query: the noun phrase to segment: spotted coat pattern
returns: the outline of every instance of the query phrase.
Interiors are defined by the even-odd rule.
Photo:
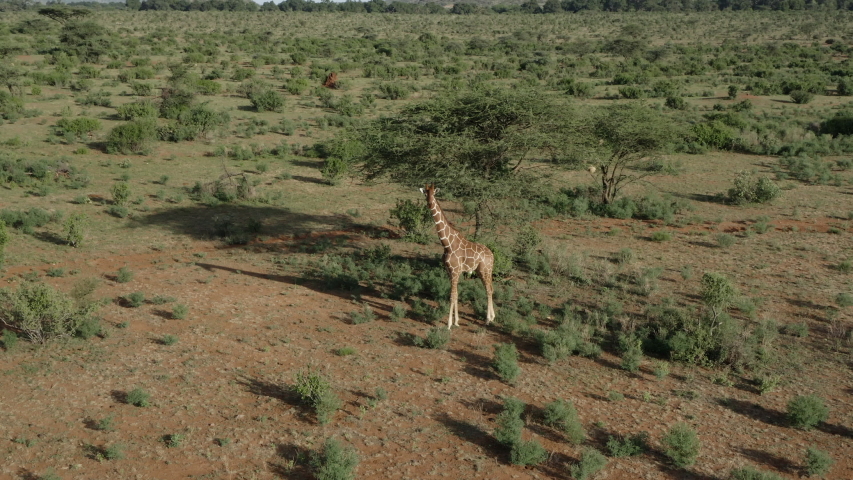
[[[495,317],[493,302],[493,295],[492,276],[494,261],[494,256],[490,249],[484,245],[469,241],[462,236],[447,220],[435,196],[437,189],[432,185],[428,185],[420,191],[425,195],[441,242],[444,248],[443,262],[451,281],[450,304],[450,312],[448,320],[448,328],[459,325],[458,300],[458,282],[461,274],[476,271],[483,283],[488,296],[487,319],[487,324],[491,323]]]

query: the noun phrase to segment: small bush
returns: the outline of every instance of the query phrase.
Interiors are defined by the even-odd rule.
[[[0,290],[0,323],[17,329],[24,333],[30,341],[42,344],[54,338],[69,337],[76,334],[83,324],[88,321],[98,305],[94,303],[77,304],[72,298],[46,284],[27,282],[20,285],[16,290],[4,289]],[[4,334],[4,345],[7,338]]]
[[[721,233],[715,236],[718,244],[721,248],[728,248],[735,244],[735,237],[729,234]]]
[[[362,308],[361,312],[356,311],[350,312],[350,316],[351,320],[354,325],[362,324],[371,322],[375,320],[376,316],[372,309],[369,305],[365,303]]]
[[[270,111],[279,113],[283,111],[285,103],[284,98],[278,92],[271,90],[266,90],[252,93],[249,98],[252,105],[258,112]]]
[[[497,417],[495,421],[497,426],[494,433],[497,441],[506,446],[511,447],[520,442],[524,423],[521,417],[525,408],[525,403],[515,397],[504,397],[504,409]]]
[[[10,351],[16,347],[18,341],[18,337],[15,332],[10,330],[4,329],[3,332],[2,337],[0,337],[0,344],[1,342],[5,351]]]
[[[129,294],[124,298],[130,307],[135,308],[142,306],[145,302],[145,294],[142,292],[134,292]]]
[[[451,338],[451,330],[443,326],[434,326],[428,331],[426,336],[422,338],[420,337],[415,337],[413,341],[416,346],[434,349],[445,349],[447,346]]]
[[[790,92],[790,96],[793,101],[798,104],[805,104],[809,103],[813,100],[815,95],[810,92],[802,90],[797,90]]]
[[[316,454],[312,457],[311,464],[314,471],[314,475],[317,480],[351,480],[355,478],[354,470],[359,461],[357,453],[353,448],[342,446],[338,441],[333,438],[329,438],[324,442],[322,452]]]
[[[520,374],[520,369],[518,363],[518,353],[514,343],[505,343],[503,344],[498,344],[494,346],[495,353],[492,365],[500,378],[506,382],[512,384]]]
[[[619,438],[610,436],[607,443],[607,447],[611,457],[624,457],[640,455],[648,449],[648,444],[649,434],[646,432],[641,432],[637,434]]]
[[[783,480],[781,477],[771,472],[762,471],[751,467],[740,467],[742,468],[735,469],[730,472],[729,479],[732,480]]]
[[[829,409],[825,406],[823,399],[814,395],[796,396],[787,404],[787,418],[792,426],[804,430],[810,430],[828,418]]]
[[[667,376],[670,372],[670,367],[668,362],[664,361],[657,361],[654,366],[653,373],[657,379],[662,379]]]
[[[672,236],[671,232],[663,231],[654,231],[650,237],[652,241],[657,242],[663,242],[671,240]]]
[[[106,149],[108,153],[135,154],[141,154],[147,152],[151,145],[157,138],[157,131],[156,124],[153,119],[147,118],[136,120],[114,127],[110,132],[106,140]]]
[[[396,225],[404,230],[404,239],[414,242],[424,244],[428,243],[432,237],[433,233],[434,223],[429,209],[426,203],[418,202],[414,202],[408,199],[398,199],[394,208],[389,211],[392,220]]]
[[[727,194],[726,200],[730,203],[741,205],[751,203],[767,203],[779,197],[781,193],[781,189],[770,179],[764,176],[756,178],[751,172],[742,171],[737,174],[734,181],[734,187],[730,189]]]
[[[559,429],[571,443],[578,445],[585,441],[586,435],[575,408],[571,401],[557,400],[545,406],[544,419],[544,424]]]
[[[834,462],[834,461],[828,452],[812,447],[808,447],[803,463],[805,472],[810,476],[823,476],[827,474]]]
[[[306,370],[300,370],[296,375],[296,381],[293,387],[294,392],[299,396],[302,403],[314,408],[317,415],[318,421],[322,424],[326,424],[330,421],[332,416],[342,405],[340,400],[332,390],[331,385],[328,379],[320,373],[307,368]]]
[[[526,441],[519,441],[513,444],[511,450],[510,455],[511,463],[515,465],[537,465],[545,461],[548,457],[548,452],[536,439]]]
[[[172,314],[172,318],[178,320],[185,319],[188,313],[188,307],[183,304],[177,304],[173,306]]]
[[[67,244],[73,247],[78,247],[83,243],[84,237],[84,225],[86,218],[85,214],[75,212],[68,216],[64,225],[64,238]]]
[[[126,267],[121,267],[118,271],[116,277],[116,281],[119,283],[127,283],[131,281],[134,277],[134,273]]]
[[[177,336],[169,334],[162,336],[160,343],[163,345],[170,346],[175,344],[180,340]]]
[[[700,447],[700,442],[695,430],[685,423],[679,422],[672,426],[662,441],[665,448],[665,453],[676,466],[682,468],[690,466],[694,464],[698,456]]]
[[[597,450],[593,448],[586,448],[581,454],[580,461],[570,467],[570,475],[576,480],[586,480],[591,478],[605,467],[607,463],[607,458]]]
[[[150,405],[150,394],[142,388],[136,388],[127,393],[126,398],[126,403],[132,405],[139,407],[146,407]]]

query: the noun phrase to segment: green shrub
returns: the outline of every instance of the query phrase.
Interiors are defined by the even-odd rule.
[[[714,272],[706,272],[702,277],[701,281],[702,289],[701,294],[703,302],[711,309],[715,320],[730,307],[737,295],[737,291],[728,278],[721,274]]]
[[[111,130],[106,140],[106,147],[107,153],[136,154],[141,154],[147,152],[152,142],[156,140],[157,136],[157,131],[155,122],[149,118],[134,120],[122,125],[118,125]]]
[[[6,257],[5,250],[10,238],[7,226],[4,220],[0,219],[0,268],[2,268],[5,264]]]
[[[793,398],[787,405],[787,419],[793,427],[805,430],[810,430],[828,418],[829,411],[822,398],[814,395],[806,395]]]
[[[176,344],[179,340],[179,339],[176,335],[166,334],[161,338],[160,343],[163,345],[170,346]]]
[[[134,277],[134,273],[126,267],[121,267],[118,271],[116,277],[116,281],[119,283],[126,283],[131,281]]]
[[[788,173],[777,172],[777,176],[784,178],[790,176],[802,182],[817,184],[827,184],[833,177],[828,162],[823,161],[820,157],[801,154],[797,156],[784,156],[779,158],[780,167]]]
[[[559,429],[571,443],[578,445],[585,441],[586,435],[575,408],[571,401],[557,400],[545,406],[544,419],[544,424]]]
[[[434,349],[445,349],[447,346],[451,338],[451,330],[443,326],[434,326],[429,330],[424,338],[416,337],[412,340],[416,346]]]
[[[324,442],[322,452],[314,455],[311,460],[311,465],[313,469],[316,480],[353,480],[355,476],[354,470],[359,461],[356,451],[351,447],[344,447],[338,441],[333,438],[329,438]]]
[[[518,353],[514,343],[505,343],[503,344],[498,344],[494,346],[495,353],[492,365],[499,377],[506,382],[512,384],[520,374],[520,369],[518,363]]]
[[[548,453],[540,443],[536,439],[526,441],[522,440],[516,442],[512,445],[510,455],[511,463],[515,465],[537,465],[545,461],[548,457]]]
[[[729,234],[724,233],[716,234],[716,238],[718,245],[722,248],[728,248],[735,244],[735,237]]]
[[[0,290],[0,322],[21,331],[31,342],[43,344],[51,339],[75,335],[80,327],[87,321],[98,306],[94,303],[86,303],[78,305],[68,296],[43,283],[25,282],[15,290],[5,289]]]
[[[727,201],[734,204],[763,203],[769,202],[779,197],[781,193],[781,189],[770,179],[764,176],[756,178],[751,172],[741,171],[737,175],[734,181],[734,187],[730,189],[727,194]]]
[[[265,90],[260,92],[252,93],[249,98],[252,105],[258,112],[270,111],[279,113],[283,111],[285,103],[284,99],[278,92],[271,90]]]
[[[801,90],[797,90],[790,92],[790,96],[794,103],[801,104],[806,104],[811,102],[814,98],[814,94],[810,92]]]
[[[138,120],[147,118],[152,119],[157,117],[159,112],[157,105],[152,100],[145,100],[141,101],[128,103],[116,107],[117,114],[122,119],[127,121],[134,120]]]
[[[504,409],[496,418],[496,428],[494,433],[497,441],[506,446],[511,447],[521,441],[522,431],[524,426],[524,422],[521,417],[525,408],[525,403],[515,397],[504,397]]]
[[[842,292],[836,296],[835,301],[838,306],[842,308],[853,306],[853,297],[850,293],[846,293]]]
[[[665,106],[671,109],[678,110],[686,110],[687,106],[687,102],[682,97],[676,96],[668,96],[665,101]]]
[[[576,480],[586,480],[591,478],[605,467],[607,463],[607,458],[597,450],[593,448],[588,448],[583,450],[579,462],[570,466],[570,475]]]
[[[113,198],[114,205],[123,206],[129,201],[131,194],[130,185],[126,182],[116,182],[111,189],[111,193]]]
[[[433,226],[434,224],[431,213],[426,203],[418,202],[414,202],[408,199],[398,199],[394,208],[389,211],[392,221],[404,231],[404,239],[414,242],[423,244],[427,244],[432,237]]]
[[[67,118],[62,118],[57,121],[56,126],[60,133],[58,134],[78,140],[96,131],[101,129],[101,122],[96,119],[82,117],[78,117],[73,119]]]
[[[676,466],[682,468],[690,466],[694,464],[698,456],[700,447],[700,442],[695,430],[685,423],[679,422],[670,428],[668,432],[662,440],[665,449],[665,453]]]
[[[324,159],[324,163],[320,173],[329,185],[337,185],[340,181],[350,170],[350,164],[345,160],[339,157],[331,156]]]
[[[127,295],[125,299],[129,306],[135,308],[142,306],[145,302],[145,294],[142,292],[134,292]]]
[[[299,396],[302,403],[311,407],[315,410],[318,420],[321,424],[327,424],[331,419],[333,415],[342,405],[341,401],[333,391],[330,383],[328,379],[320,373],[309,368],[305,370],[300,370],[296,375],[296,380],[292,390]]]
[[[669,363],[665,361],[657,361],[654,366],[653,373],[657,379],[662,379],[668,375],[670,371]]]
[[[671,232],[661,230],[660,231],[656,231],[652,233],[651,237],[650,237],[652,241],[657,242],[662,242],[671,240],[672,236]]]
[[[742,467],[737,469],[733,469],[730,473],[729,478],[731,480],[784,480],[780,476],[773,473],[759,470],[752,467]]]
[[[87,218],[85,214],[75,212],[68,216],[64,225],[64,238],[67,244],[73,247],[78,247],[83,243],[84,237],[84,229],[86,218]]]
[[[729,150],[733,148],[737,145],[737,138],[732,129],[719,120],[714,120],[706,123],[698,123],[693,126],[692,130],[697,142],[705,147],[723,150]]]
[[[125,400],[127,404],[133,405],[139,407],[146,407],[150,405],[150,394],[142,388],[136,388],[127,393]]]
[[[640,455],[649,449],[648,443],[649,435],[647,432],[640,432],[639,434],[616,438],[618,437],[609,436],[607,446],[611,457],[624,457]]]
[[[188,307],[183,304],[177,304],[173,306],[172,314],[172,318],[180,320],[186,318],[188,311]]]
[[[810,476],[819,476],[821,477],[827,474],[834,462],[833,458],[829,454],[829,453],[811,446],[807,448],[803,464],[805,472]]]
[[[4,329],[3,332],[2,337],[0,337],[0,343],[2,343],[4,350],[7,351],[14,349],[17,344],[18,340],[18,336],[15,332],[10,330]]]
[[[392,83],[379,83],[378,89],[383,97],[390,100],[398,100],[407,98],[411,92],[410,88],[403,84],[396,82]]]
[[[369,305],[365,303],[362,308],[361,312],[354,311],[350,313],[351,322],[355,325],[362,324],[371,322],[375,320],[376,316],[372,309]]]

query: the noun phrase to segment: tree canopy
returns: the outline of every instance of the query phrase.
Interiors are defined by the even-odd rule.
[[[591,121],[583,122],[577,136],[579,149],[573,155],[576,161],[590,163],[595,166],[601,178],[602,196],[602,203],[608,204],[613,201],[624,186],[641,178],[656,173],[652,166],[659,155],[671,147],[679,135],[679,129],[666,117],[649,106],[639,103],[627,103],[608,106],[594,113]]]
[[[432,99],[406,107],[397,115],[379,118],[352,132],[354,138],[363,145],[358,157],[352,159],[359,167],[364,177],[369,180],[386,179],[414,187],[434,183],[453,196],[476,203],[475,214],[479,215],[489,199],[518,195],[532,184],[524,168],[531,159],[557,147],[567,126],[570,110],[556,107],[553,102],[536,91],[503,89],[496,87],[481,87],[460,92],[446,92]]]

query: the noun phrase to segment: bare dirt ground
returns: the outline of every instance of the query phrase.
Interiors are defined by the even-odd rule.
[[[597,360],[575,357],[548,366],[534,345],[520,341],[522,377],[514,387],[501,382],[491,370],[492,345],[510,338],[467,312],[447,351],[416,348],[407,336],[424,333],[427,325],[411,320],[389,321],[390,299],[363,297],[379,317],[369,324],[352,325],[348,313],[361,307],[348,293],[327,291],[300,275],[310,256],[298,250],[307,240],[278,237],[243,247],[222,248],[215,242],[195,240],[154,253],[123,253],[121,248],[102,256],[70,254],[63,266],[77,274],[48,281],[66,290],[75,279],[93,275],[103,280],[95,295],[115,299],[135,291],[174,297],[191,307],[186,320],[172,320],[169,304],[129,308],[117,300],[100,311],[107,327],[105,337],[38,347],[25,344],[0,355],[0,479],[34,478],[52,468],[63,478],[95,479],[236,478],[309,478],[306,457],[332,435],[357,448],[360,458],[358,478],[569,478],[568,465],[577,461],[582,447],[568,444],[559,433],[539,424],[543,405],[560,398],[573,401],[590,437],[587,444],[603,450],[609,435],[650,432],[653,451],[638,457],[612,459],[597,479],[724,478],[732,468],[749,464],[797,479],[805,449],[812,445],[830,452],[836,462],[827,478],[853,478],[850,355],[849,347],[834,339],[823,312],[837,289],[850,286],[850,278],[830,268],[853,247],[849,225],[831,217],[807,214],[788,219],[779,214],[768,233],[740,238],[730,249],[716,247],[710,232],[743,232],[749,221],[706,222],[675,228],[631,220],[546,220],[537,226],[557,244],[587,254],[590,271],[606,275],[607,256],[627,246],[639,253],[635,267],[663,265],[659,291],[677,298],[695,296],[701,272],[712,268],[737,277],[742,290],[762,299],[760,315],[777,319],[781,324],[805,321],[812,331],[806,339],[782,338],[787,360],[796,365],[778,389],[761,396],[747,379],[731,373],[732,387],[713,384],[711,379],[720,372],[674,364],[671,376],[656,380],[648,360],[637,375],[619,369],[619,359],[607,353]],[[504,395],[516,396],[528,403],[525,438],[538,438],[551,454],[547,462],[535,468],[514,467],[491,433]],[[326,372],[345,405],[325,427],[287,391],[296,372],[309,365]],[[659,440],[675,421],[686,421],[697,429],[703,445],[697,464],[686,471],[668,467]],[[785,404],[796,394],[822,395],[831,410],[829,420],[810,433],[789,428],[785,420]],[[557,296],[591,308],[606,291],[563,284]],[[361,232],[331,232],[349,247],[359,248],[380,242]],[[152,406],[141,408],[124,403],[125,393],[138,386],[151,393]],[[31,270],[44,273],[53,264],[9,268],[5,280],[10,286]],[[123,445],[124,459],[106,461],[97,454],[115,443]],[[130,283],[118,283],[109,273],[124,265],[136,274]],[[675,232],[673,241],[658,243],[647,241],[656,228]],[[438,254],[438,245],[415,247],[397,242],[394,247]],[[106,417],[113,417],[113,431],[97,430],[96,424]],[[691,264],[698,274],[684,280],[678,269]],[[337,356],[336,349],[354,347],[354,355]],[[180,445],[167,446],[168,435],[180,435]],[[161,341],[168,333],[180,339],[171,346]],[[709,204],[706,215],[730,208]],[[825,233],[832,224],[845,227],[840,233]],[[609,392],[623,393],[622,401],[609,400]],[[377,388],[387,391],[387,399],[377,399]]]

